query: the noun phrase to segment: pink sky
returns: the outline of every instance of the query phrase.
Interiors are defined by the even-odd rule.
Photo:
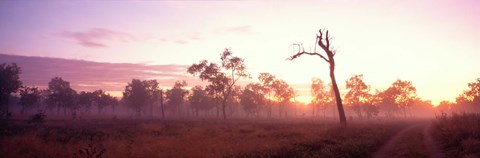
[[[346,79],[355,74],[364,74],[365,81],[375,89],[384,89],[397,79],[410,80],[417,88],[419,96],[436,103],[442,100],[452,100],[460,93],[467,88],[466,84],[479,77],[480,57],[480,2],[475,0],[467,1],[439,1],[435,0],[421,1],[412,0],[402,1],[379,1],[178,1],[0,1],[0,53],[5,54],[62,58],[114,63],[128,63],[148,65],[189,65],[203,59],[216,61],[224,48],[232,48],[235,54],[244,58],[250,72],[255,77],[261,72],[269,72],[295,86],[304,100],[308,99],[310,79],[317,77],[329,82],[327,64],[315,57],[303,57],[292,62],[284,60],[293,53],[290,43],[304,43],[306,50],[313,48],[315,34],[319,28],[328,28],[333,38],[333,45],[338,49],[336,74],[343,87]]]

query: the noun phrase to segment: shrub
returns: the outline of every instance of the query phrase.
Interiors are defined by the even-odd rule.
[[[440,141],[442,146],[445,150],[448,157],[480,157],[480,151],[478,147],[480,144],[480,113],[468,113],[458,114],[454,113],[450,115],[452,116],[443,115],[437,119],[434,123],[434,129],[433,133],[435,138]]]
[[[46,116],[44,113],[44,112],[41,111],[31,117],[31,119],[27,122],[30,123],[40,124],[45,122]]]

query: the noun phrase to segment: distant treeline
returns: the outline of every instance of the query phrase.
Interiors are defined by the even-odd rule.
[[[226,62],[222,66],[202,61],[198,64],[194,64],[189,68],[188,72],[210,82],[207,86],[194,86],[188,90],[186,81],[176,81],[171,89],[160,89],[158,80],[144,80],[134,79],[126,85],[122,98],[115,98],[101,89],[91,92],[82,91],[78,92],[70,87],[70,83],[59,77],[52,78],[46,90],[22,85],[19,75],[22,69],[14,63],[10,64],[4,63],[0,65],[0,115],[2,119],[24,114],[30,114],[40,112],[50,115],[62,115],[71,117],[75,119],[83,116],[100,115],[107,115],[111,116],[122,115],[134,117],[215,117],[240,117],[263,118],[311,117],[320,118],[335,117],[335,101],[330,83],[326,85],[321,79],[313,79],[311,85],[312,100],[310,104],[306,105],[295,100],[295,89],[284,81],[268,73],[260,73],[257,83],[249,83],[243,87],[234,84],[239,78],[249,76],[244,72],[238,73],[244,65],[242,60],[231,56],[227,50],[223,53]],[[424,116],[444,112],[480,112],[480,77],[474,82],[468,84],[468,89],[456,98],[456,102],[443,101],[435,108],[430,101],[423,100],[416,95],[416,90],[411,81],[396,80],[391,86],[383,90],[372,90],[363,80],[363,75],[354,75],[346,81],[347,92],[343,96],[349,118],[371,119],[379,116],[390,118]],[[229,70],[237,65],[236,70],[229,74],[220,68]]]

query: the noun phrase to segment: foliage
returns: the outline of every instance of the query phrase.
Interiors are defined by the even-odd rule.
[[[395,100],[396,104],[402,108],[403,108],[405,117],[406,117],[406,110],[416,98],[416,88],[413,86],[411,81],[407,81],[397,80],[392,85],[392,87],[396,92]]]
[[[142,81],[138,79],[132,79],[132,81],[125,87],[125,91],[123,93],[123,100],[127,105],[128,107],[132,108],[136,112],[137,116],[140,116],[143,109],[148,105],[153,105],[153,102],[157,100],[159,96],[160,92],[158,85],[158,82],[155,80],[146,80]]]
[[[244,63],[244,59],[234,56],[232,56],[232,52],[228,49],[225,49],[221,56],[221,66],[215,63],[210,63],[204,59],[197,64],[193,64],[188,68],[187,72],[193,75],[198,75],[201,80],[205,80],[211,83],[207,87],[211,94],[222,100],[222,105],[223,117],[225,120],[227,116],[225,109],[227,101],[231,94],[234,88],[235,83],[241,78],[245,78],[249,76],[246,71],[246,66]]]
[[[274,92],[274,88],[273,85],[276,79],[277,78],[273,75],[269,73],[260,73],[258,80],[260,81],[261,85],[260,89],[259,90],[263,91],[264,94],[266,98],[265,102],[268,107],[267,116],[269,118],[273,117],[272,116],[272,103],[273,105],[272,98],[272,93]]]
[[[246,85],[240,97],[240,103],[243,107],[244,111],[249,115],[258,116],[260,110],[262,105],[264,105],[264,104],[266,100],[262,85],[261,85],[257,83],[251,83]]]
[[[4,118],[8,117],[9,113],[7,105],[9,101],[10,94],[15,92],[19,89],[22,84],[22,83],[19,79],[19,75],[21,72],[21,68],[16,65],[16,63],[9,64],[7,65],[6,63],[2,63],[1,65],[0,63],[0,118]]]
[[[214,98],[207,93],[201,86],[196,86],[191,89],[192,94],[189,99],[191,106],[191,107],[198,111],[199,110],[209,110],[216,106],[215,103],[216,105]]]
[[[49,92],[47,101],[49,104],[58,108],[64,108],[64,112],[66,115],[66,109],[69,108],[73,110],[74,111],[78,109],[79,108],[76,99],[77,92],[70,87],[70,83],[68,81],[64,81],[63,79],[59,77],[54,77],[48,84],[48,92]]]
[[[369,93],[370,89],[370,85],[369,87],[363,80],[363,75],[354,75],[346,81],[346,88],[349,90],[345,96],[345,103],[350,106],[353,110],[360,118],[364,118],[364,115],[369,118],[376,116],[378,113],[378,108],[373,102],[374,96],[373,96]]]
[[[168,105],[174,109],[177,114],[178,112],[179,106],[183,104],[185,101],[188,94],[188,91],[183,88],[188,85],[187,84],[185,81],[181,82],[180,81],[176,81],[174,85],[171,89],[166,92],[167,105]]]
[[[480,78],[477,78],[474,82],[468,83],[468,88],[470,88],[466,90],[456,98],[456,102],[457,104],[453,110],[459,112],[471,111],[472,112],[480,112]]]
[[[20,99],[19,104],[22,105],[22,113],[24,112],[26,108],[31,108],[35,105],[40,102],[41,96],[41,94],[38,88],[36,87],[32,87],[22,86],[20,90]]]
[[[314,116],[316,112],[317,114],[319,110],[323,110],[324,111],[324,113],[328,106],[335,102],[334,97],[334,95],[330,85],[330,87],[325,85],[323,81],[319,78],[314,78],[313,80],[312,78],[311,89],[311,93],[312,99],[311,103],[313,107],[312,112]]]
[[[376,98],[377,103],[379,104],[382,109],[386,113],[387,117],[393,117],[401,112],[400,110],[403,110],[404,117],[406,118],[407,114],[406,113],[407,109],[411,107],[417,98],[416,92],[416,88],[413,86],[411,81],[403,81],[399,79],[393,83],[390,87],[383,91],[377,91]]]
[[[295,93],[293,89],[290,85],[283,80],[278,79],[276,80],[275,80],[272,86],[273,86],[273,90],[275,93],[275,98],[278,102],[279,104],[280,118],[283,112],[284,113],[286,117],[287,112],[286,108],[290,102],[290,98],[291,100],[294,96],[295,98]]]
[[[45,122],[46,116],[44,112],[43,111],[39,111],[39,112],[33,115],[28,122],[29,123],[31,123],[40,124]]]
[[[433,133],[435,138],[439,140],[445,150],[448,157],[480,157],[480,114],[476,113],[468,113],[458,114],[454,113],[449,116],[444,112],[442,115],[438,117],[434,123],[434,128]]]

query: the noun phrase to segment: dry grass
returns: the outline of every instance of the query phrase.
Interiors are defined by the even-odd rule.
[[[114,121],[97,120],[93,121],[69,122],[53,122],[40,126],[17,123],[10,125],[1,133],[0,142],[0,156],[5,157],[86,157],[86,151],[104,157],[113,157],[117,158],[124,157],[366,157],[404,125],[403,123],[381,123],[377,122],[361,123],[352,123],[346,128],[339,127],[336,122],[314,122],[307,120],[286,121],[288,120],[266,121],[238,120],[220,121],[216,120],[200,121],[189,120],[185,121],[172,120],[168,121],[138,120],[120,120]]]
[[[450,117],[445,114],[440,117],[435,121],[433,133],[436,139],[440,141],[448,157],[480,157],[480,114],[468,114],[464,113],[462,114],[452,114]]]

